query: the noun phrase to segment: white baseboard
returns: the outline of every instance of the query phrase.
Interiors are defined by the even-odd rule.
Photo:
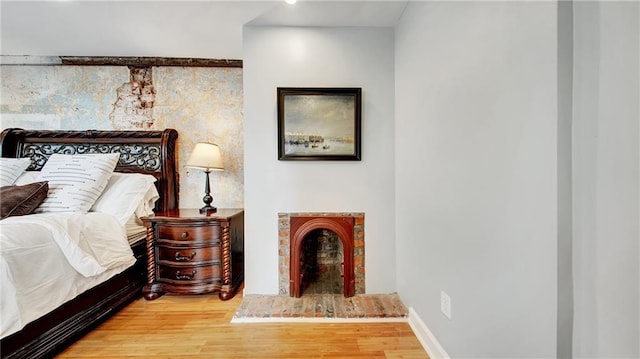
[[[409,315],[408,322],[414,333],[431,359],[450,359],[450,357],[443,348],[429,329],[418,315],[413,308],[409,308]]]

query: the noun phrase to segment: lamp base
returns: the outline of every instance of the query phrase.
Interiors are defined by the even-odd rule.
[[[209,205],[207,205],[203,207],[198,211],[202,214],[206,214],[206,215],[210,214],[215,213],[217,212],[217,208]]]
[[[203,197],[203,201],[206,205],[204,207],[200,208],[199,212],[202,214],[208,215],[217,211],[216,207],[211,206],[211,204],[213,200],[212,196],[210,195],[209,174],[210,172],[208,168],[207,170],[205,170],[206,177],[205,188],[205,196]]]

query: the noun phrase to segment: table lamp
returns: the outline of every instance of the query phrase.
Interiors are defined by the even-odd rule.
[[[203,169],[206,175],[205,190],[205,196],[203,197],[204,207],[200,208],[200,214],[206,214],[215,213],[217,209],[211,205],[213,199],[210,193],[210,186],[209,173],[213,170],[220,171],[224,170],[219,148],[216,144],[202,142],[197,143],[186,164],[185,167]]]

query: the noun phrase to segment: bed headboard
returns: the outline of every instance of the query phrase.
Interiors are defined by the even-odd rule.
[[[33,162],[27,170],[38,171],[43,167],[50,155],[56,153],[71,154],[94,153],[120,153],[120,158],[115,170],[119,172],[151,174],[157,178],[156,184],[161,197],[156,204],[156,210],[168,210],[178,208],[178,192],[179,180],[177,171],[176,148],[178,133],[173,129],[166,129],[162,131],[112,131],[96,130],[74,131],[52,130],[26,130],[14,128],[7,128],[0,133],[0,155],[4,157],[31,158]]]

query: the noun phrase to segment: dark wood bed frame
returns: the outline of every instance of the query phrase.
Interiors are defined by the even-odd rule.
[[[176,153],[177,131],[170,129],[159,131],[62,131],[6,129],[0,133],[0,156],[5,157],[28,157],[32,159],[32,165],[26,170],[39,171],[52,153],[121,153],[119,162],[116,168],[117,172],[151,174],[158,179],[156,183],[160,197],[156,204],[156,211],[165,211],[178,208],[178,180]],[[50,313],[27,325],[22,330],[2,339],[0,343],[0,357],[7,359],[12,358],[45,358],[52,357],[134,300],[142,296],[142,288],[146,281],[147,252],[144,239],[132,246],[137,261],[135,265],[59,307]]]

